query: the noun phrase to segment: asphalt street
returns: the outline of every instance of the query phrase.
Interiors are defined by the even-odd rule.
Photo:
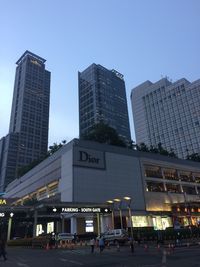
[[[74,250],[62,250],[58,249],[54,250],[48,250],[25,248],[7,248],[8,256],[8,260],[4,262],[2,258],[0,260],[0,266],[11,267],[56,267],[75,267],[82,266],[95,267],[95,266],[110,267],[175,267],[179,266],[184,267],[200,267],[200,246],[197,247],[190,247],[176,248],[174,252],[167,249],[162,249],[152,248],[146,249],[143,247],[136,247],[134,253],[131,253],[129,247],[121,247],[119,252],[115,247],[104,250],[101,254],[97,248],[94,254],[90,254],[90,247],[78,248]]]

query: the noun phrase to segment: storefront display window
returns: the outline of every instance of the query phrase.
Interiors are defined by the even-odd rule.
[[[44,231],[43,232],[42,224],[38,224],[36,227],[36,236],[37,236],[41,235]]]
[[[50,233],[54,232],[54,222],[51,222],[47,223],[47,234]]]
[[[157,230],[164,230],[168,227],[171,227],[172,225],[172,221],[170,217],[166,217],[156,216],[152,218],[153,222],[154,229]]]
[[[145,227],[149,226],[148,223],[148,221],[147,216],[132,216],[132,219],[133,227]]]

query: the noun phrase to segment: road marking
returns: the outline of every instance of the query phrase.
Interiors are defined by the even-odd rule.
[[[72,250],[68,251],[70,250],[66,250],[64,251],[60,251],[62,255],[63,254],[75,254],[84,255],[88,254],[88,251],[84,250]]]
[[[72,263],[82,266],[85,265],[81,263],[76,261],[69,260],[70,263]]]
[[[64,262],[69,261],[66,259],[60,258],[60,260]]]
[[[28,265],[23,263],[17,262],[17,265],[23,267],[31,267]]]
[[[81,266],[85,265],[83,263],[71,260],[68,260],[63,258],[59,258],[61,261],[66,262],[67,262]]]

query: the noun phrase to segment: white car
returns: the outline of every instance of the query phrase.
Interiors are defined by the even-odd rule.
[[[72,240],[74,239],[74,235],[70,233],[59,233],[57,236],[57,241]]]
[[[127,241],[128,241],[128,235],[126,231],[127,230],[121,229],[112,229],[114,230],[110,230],[102,234],[101,235],[102,238],[106,241],[110,241],[123,243]]]

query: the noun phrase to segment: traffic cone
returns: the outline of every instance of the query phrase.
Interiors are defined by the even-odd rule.
[[[163,249],[162,262],[162,267],[166,267],[166,254],[167,254],[165,249],[164,251]]]
[[[49,250],[49,243],[47,243],[46,248],[46,250]]]

